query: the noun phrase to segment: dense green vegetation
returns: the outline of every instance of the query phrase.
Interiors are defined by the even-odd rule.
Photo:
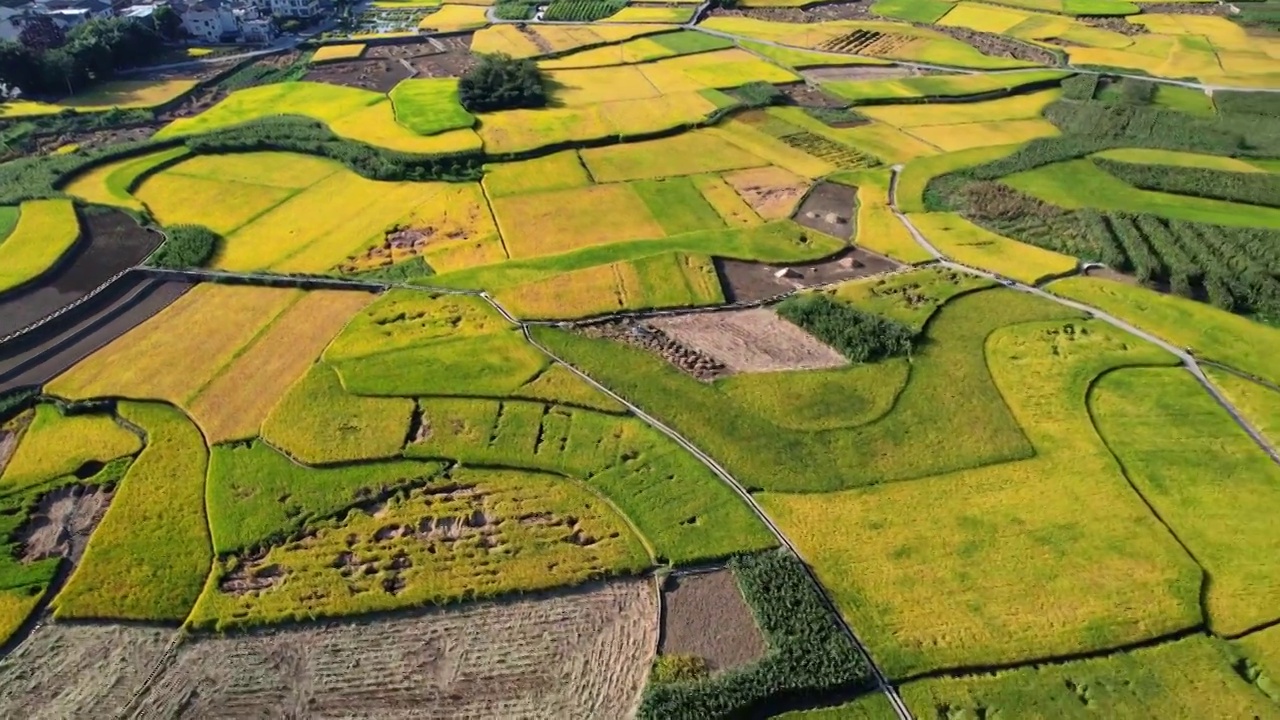
[[[34,14],[24,22],[19,42],[7,41],[0,42],[0,79],[6,86],[19,88],[26,94],[71,94],[111,78],[122,69],[144,65],[159,55],[163,48],[161,38],[152,27],[137,19],[108,17],[86,20],[65,33],[50,15]]]
[[[621,11],[626,5],[625,0],[553,0],[544,13],[544,19],[550,21],[565,21],[588,22],[602,19]]]
[[[165,228],[166,240],[149,260],[150,264],[157,267],[178,269],[203,266],[214,255],[222,238],[216,233],[203,226],[193,225],[178,225]]]
[[[24,200],[62,196],[58,184],[65,179],[99,165],[184,144],[196,153],[214,154],[271,150],[302,153],[334,159],[364,177],[377,180],[477,180],[482,176],[480,154],[420,155],[392,151],[341,138],[317,121],[298,117],[282,116],[247,123],[207,134],[177,139],[123,143],[71,154],[28,157],[0,164],[0,205],[13,205]]]
[[[1140,189],[1274,207],[1280,207],[1280,174],[1268,173],[1243,173],[1203,168],[1131,163],[1095,158],[1094,162],[1111,174]]]
[[[813,293],[794,296],[785,300],[776,307],[778,314],[794,323],[819,339],[835,348],[852,361],[858,363],[873,362],[910,353],[915,333],[911,327],[893,320],[863,312],[847,304],[836,301],[826,294]]]
[[[465,73],[458,84],[459,99],[463,107],[470,112],[479,112],[518,108],[535,108],[545,106],[547,102],[547,95],[542,74],[534,61],[527,59],[515,59],[502,54],[484,56],[476,66]]]
[[[752,665],[702,680],[652,684],[647,688],[637,716],[646,720],[673,720],[747,716],[761,713],[767,704],[794,698],[807,698],[836,689],[847,691],[871,686],[869,668],[821,600],[819,592],[796,558],[779,551],[734,558],[729,563],[769,645],[768,655]]]

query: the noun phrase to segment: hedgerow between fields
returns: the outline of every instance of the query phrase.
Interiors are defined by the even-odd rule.
[[[761,712],[770,703],[785,702],[788,698],[809,699],[834,690],[854,691],[871,687],[869,668],[822,602],[819,591],[804,571],[799,560],[779,551],[732,558],[729,564],[770,648],[767,655],[756,663],[703,680],[649,683],[641,703],[637,717],[655,720],[671,720],[745,716]]]

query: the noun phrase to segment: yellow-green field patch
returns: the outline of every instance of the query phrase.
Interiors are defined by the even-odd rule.
[[[80,235],[78,218],[70,200],[28,200],[21,204],[17,223],[10,234],[0,241],[0,294],[30,283],[54,268],[76,243]]]
[[[665,236],[664,231],[632,186],[625,182],[574,189],[496,198],[492,204],[500,231],[511,257],[516,259],[558,254],[596,245]]]
[[[693,131],[668,138],[581,150],[580,155],[591,176],[599,183],[697,174],[761,166],[767,164],[765,160],[712,133],[705,131]]]

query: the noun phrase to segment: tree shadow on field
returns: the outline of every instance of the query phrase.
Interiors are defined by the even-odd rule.
[[[542,82],[547,98],[546,108],[561,108],[568,107],[559,96],[560,92],[570,89],[570,86],[556,80],[545,74],[542,76]]]

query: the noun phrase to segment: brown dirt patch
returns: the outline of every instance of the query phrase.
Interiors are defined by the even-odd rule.
[[[704,382],[729,374],[728,370],[721,361],[695,348],[689,347],[654,326],[632,320],[622,320],[582,326],[581,331],[589,337],[606,338],[635,346],[655,354],[677,368]]]
[[[115,491],[99,487],[88,487],[76,484],[57,489],[42,496],[25,524],[17,531],[16,536],[23,549],[21,561],[32,562],[51,557],[66,557],[74,563],[81,557],[93,530],[106,513]]]
[[[899,263],[883,256],[858,248],[849,248],[829,258],[800,265],[780,266],[716,258],[715,265],[727,300],[731,302],[751,302],[771,298],[800,288],[816,286],[884,273],[902,267]],[[787,271],[779,277],[779,271]]]
[[[1082,16],[1075,19],[1085,24],[1129,36],[1141,35],[1149,32],[1145,25],[1131,23],[1122,17],[1090,17]]]
[[[387,59],[398,63],[403,60],[411,66],[416,77],[459,77],[478,63],[478,58],[471,54],[469,50],[471,35],[467,35],[433,38],[396,44],[372,46],[366,49],[364,55],[365,59]]]
[[[713,673],[744,666],[764,656],[767,646],[751,612],[740,591],[731,570],[723,569],[712,572],[669,577],[663,589],[663,620],[659,653],[692,655],[704,658]]]
[[[813,369],[843,366],[849,362],[841,354],[765,307],[742,310],[687,314],[651,319],[649,324],[686,346],[693,348],[722,362],[729,372],[762,372],[801,369]]]
[[[818,88],[802,82],[797,82],[778,85],[774,86],[786,96],[792,104],[804,107],[841,108],[848,106],[848,102],[828,94]]]
[[[1059,58],[1049,51],[998,34],[981,32],[968,29],[938,25],[923,26],[947,34],[978,49],[985,54],[998,57],[1006,57],[1049,66],[1056,66],[1060,64]]]
[[[870,12],[871,2],[837,2],[805,8],[755,8],[733,9],[714,9],[708,14],[712,17],[728,17],[732,16],[747,17],[764,20],[798,23],[813,23],[834,20],[880,20],[879,16]]]
[[[332,717],[431,718],[490,717],[614,719],[631,716],[638,701],[657,639],[657,604],[651,582],[632,578],[582,590],[504,603],[491,603],[378,621],[334,623],[269,631],[248,636],[202,637],[180,647],[176,657],[141,697],[135,717]]]
[[[1145,3],[1141,6],[1143,14],[1178,14],[1201,15],[1214,15],[1229,16],[1231,12],[1229,3],[1188,3]],[[1145,33],[1145,26],[1137,26],[1142,28]],[[1099,18],[1089,18],[1094,21]]]
[[[412,76],[414,72],[398,59],[362,59],[325,63],[311,68],[302,79],[307,81],[318,82],[347,87],[366,89],[380,93],[387,93],[401,81]]]
[[[809,187],[809,180],[782,168],[774,166],[759,167],[726,173],[722,176],[761,218],[768,220],[782,219],[791,215]]]
[[[825,181],[815,186],[795,212],[792,219],[799,224],[840,239],[849,240],[853,237],[856,196],[856,188]]]
[[[0,716],[10,718],[104,718],[119,717],[132,697],[163,656],[176,631],[167,629],[115,625],[48,623],[39,628],[0,662]]]

